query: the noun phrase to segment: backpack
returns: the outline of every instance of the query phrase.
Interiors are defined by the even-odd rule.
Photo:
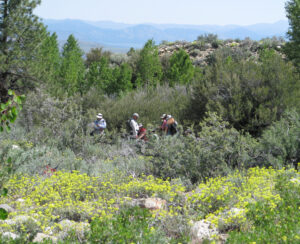
[[[126,121],[126,131],[131,134],[132,134],[131,122],[132,118],[130,118],[130,119]]]
[[[177,126],[178,124],[176,120],[174,123],[170,125],[170,131],[172,135],[176,134],[177,132]]]

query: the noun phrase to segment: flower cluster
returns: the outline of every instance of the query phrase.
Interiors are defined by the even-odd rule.
[[[34,229],[41,229],[45,234],[59,228],[58,223],[65,220],[80,222],[89,222],[96,218],[102,220],[111,219],[122,207],[135,202],[135,199],[160,198],[167,202],[165,207],[152,211],[152,218],[159,220],[176,217],[181,215],[192,221],[203,219],[211,223],[221,231],[230,229],[241,228],[247,224],[247,213],[251,204],[260,203],[271,211],[276,208],[282,200],[275,186],[281,175],[287,176],[289,185],[299,185],[300,174],[294,170],[280,170],[261,168],[253,168],[241,173],[237,171],[228,176],[208,179],[191,192],[186,192],[186,188],[179,184],[174,184],[168,180],[158,179],[152,176],[143,175],[139,178],[128,176],[118,171],[95,177],[75,171],[71,173],[58,171],[49,176],[40,176],[16,175],[5,185],[9,191],[7,196],[0,199],[0,203],[5,203],[17,210],[9,214],[9,220],[15,221],[14,219],[19,216],[25,216],[36,220]],[[0,229],[7,229],[7,221],[1,221]]]

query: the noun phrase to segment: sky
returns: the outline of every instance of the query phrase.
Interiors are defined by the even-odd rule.
[[[273,23],[280,20],[286,20],[284,5],[287,0],[179,0],[85,0],[42,0],[41,5],[35,10],[35,14],[42,18],[49,19],[76,19],[94,21],[111,21],[132,24],[150,23],[165,24],[187,24],[200,25],[207,24],[226,25],[230,24],[243,25],[250,25],[258,23]]]

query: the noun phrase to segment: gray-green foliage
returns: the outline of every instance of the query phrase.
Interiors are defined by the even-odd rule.
[[[257,141],[247,134],[245,135],[240,134],[236,129],[230,128],[228,123],[223,121],[214,113],[206,115],[207,117],[200,125],[202,129],[198,136],[178,137],[167,137],[157,142],[153,142],[145,153],[152,156],[151,162],[153,163],[153,173],[160,177],[181,178],[185,180],[189,180],[194,183],[209,177],[220,175],[225,175],[235,168],[241,168],[254,166],[253,159],[256,154]]]
[[[90,67],[91,64],[95,62],[100,62],[101,58],[103,57],[110,58],[111,54],[112,55],[110,51],[104,51],[102,47],[100,48],[93,48],[86,54],[86,58],[85,63],[87,67]]]
[[[75,150],[81,147],[81,140],[87,128],[88,121],[83,113],[80,96],[66,97],[62,100],[57,99],[52,97],[41,89],[37,89],[28,95],[27,99],[24,106],[18,122],[20,126],[24,127],[28,131],[28,135],[31,141],[35,143],[40,143],[52,141],[60,148],[64,148],[69,147]]]
[[[139,122],[142,122],[144,125],[151,124],[158,128],[161,114],[165,113],[173,115],[178,121],[184,120],[181,116],[183,110],[187,104],[188,96],[186,89],[181,86],[173,88],[170,88],[166,86],[159,86],[154,89],[140,89],[130,92],[119,98],[111,98],[97,97],[97,94],[91,92],[89,97],[85,98],[90,100],[86,102],[87,113],[91,121],[92,121],[97,113],[101,112],[107,121],[109,129],[120,129],[121,127],[126,128],[126,122],[135,112],[140,115]]]
[[[273,124],[263,132],[262,136],[259,141],[260,143],[260,148],[262,155],[261,161],[262,165],[271,165],[275,167],[292,166],[292,165],[296,166],[300,161],[300,114],[293,110],[286,111],[281,119]]]

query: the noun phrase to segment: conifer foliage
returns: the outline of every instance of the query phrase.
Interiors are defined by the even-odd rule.
[[[289,41],[286,45],[285,49],[287,54],[290,59],[294,61],[295,65],[299,68],[297,69],[300,70],[300,0],[291,0],[286,3],[286,8],[287,16],[289,20],[289,24],[290,26],[287,35],[289,39]]]
[[[38,17],[33,14],[33,9],[42,1],[38,0],[0,0],[0,80],[1,78],[0,87],[0,102],[6,102],[9,96],[8,91],[9,89],[18,90],[30,87],[32,83],[34,74],[36,71],[35,60],[37,59],[38,49],[42,40],[46,37],[46,32],[43,24],[39,21]]]

